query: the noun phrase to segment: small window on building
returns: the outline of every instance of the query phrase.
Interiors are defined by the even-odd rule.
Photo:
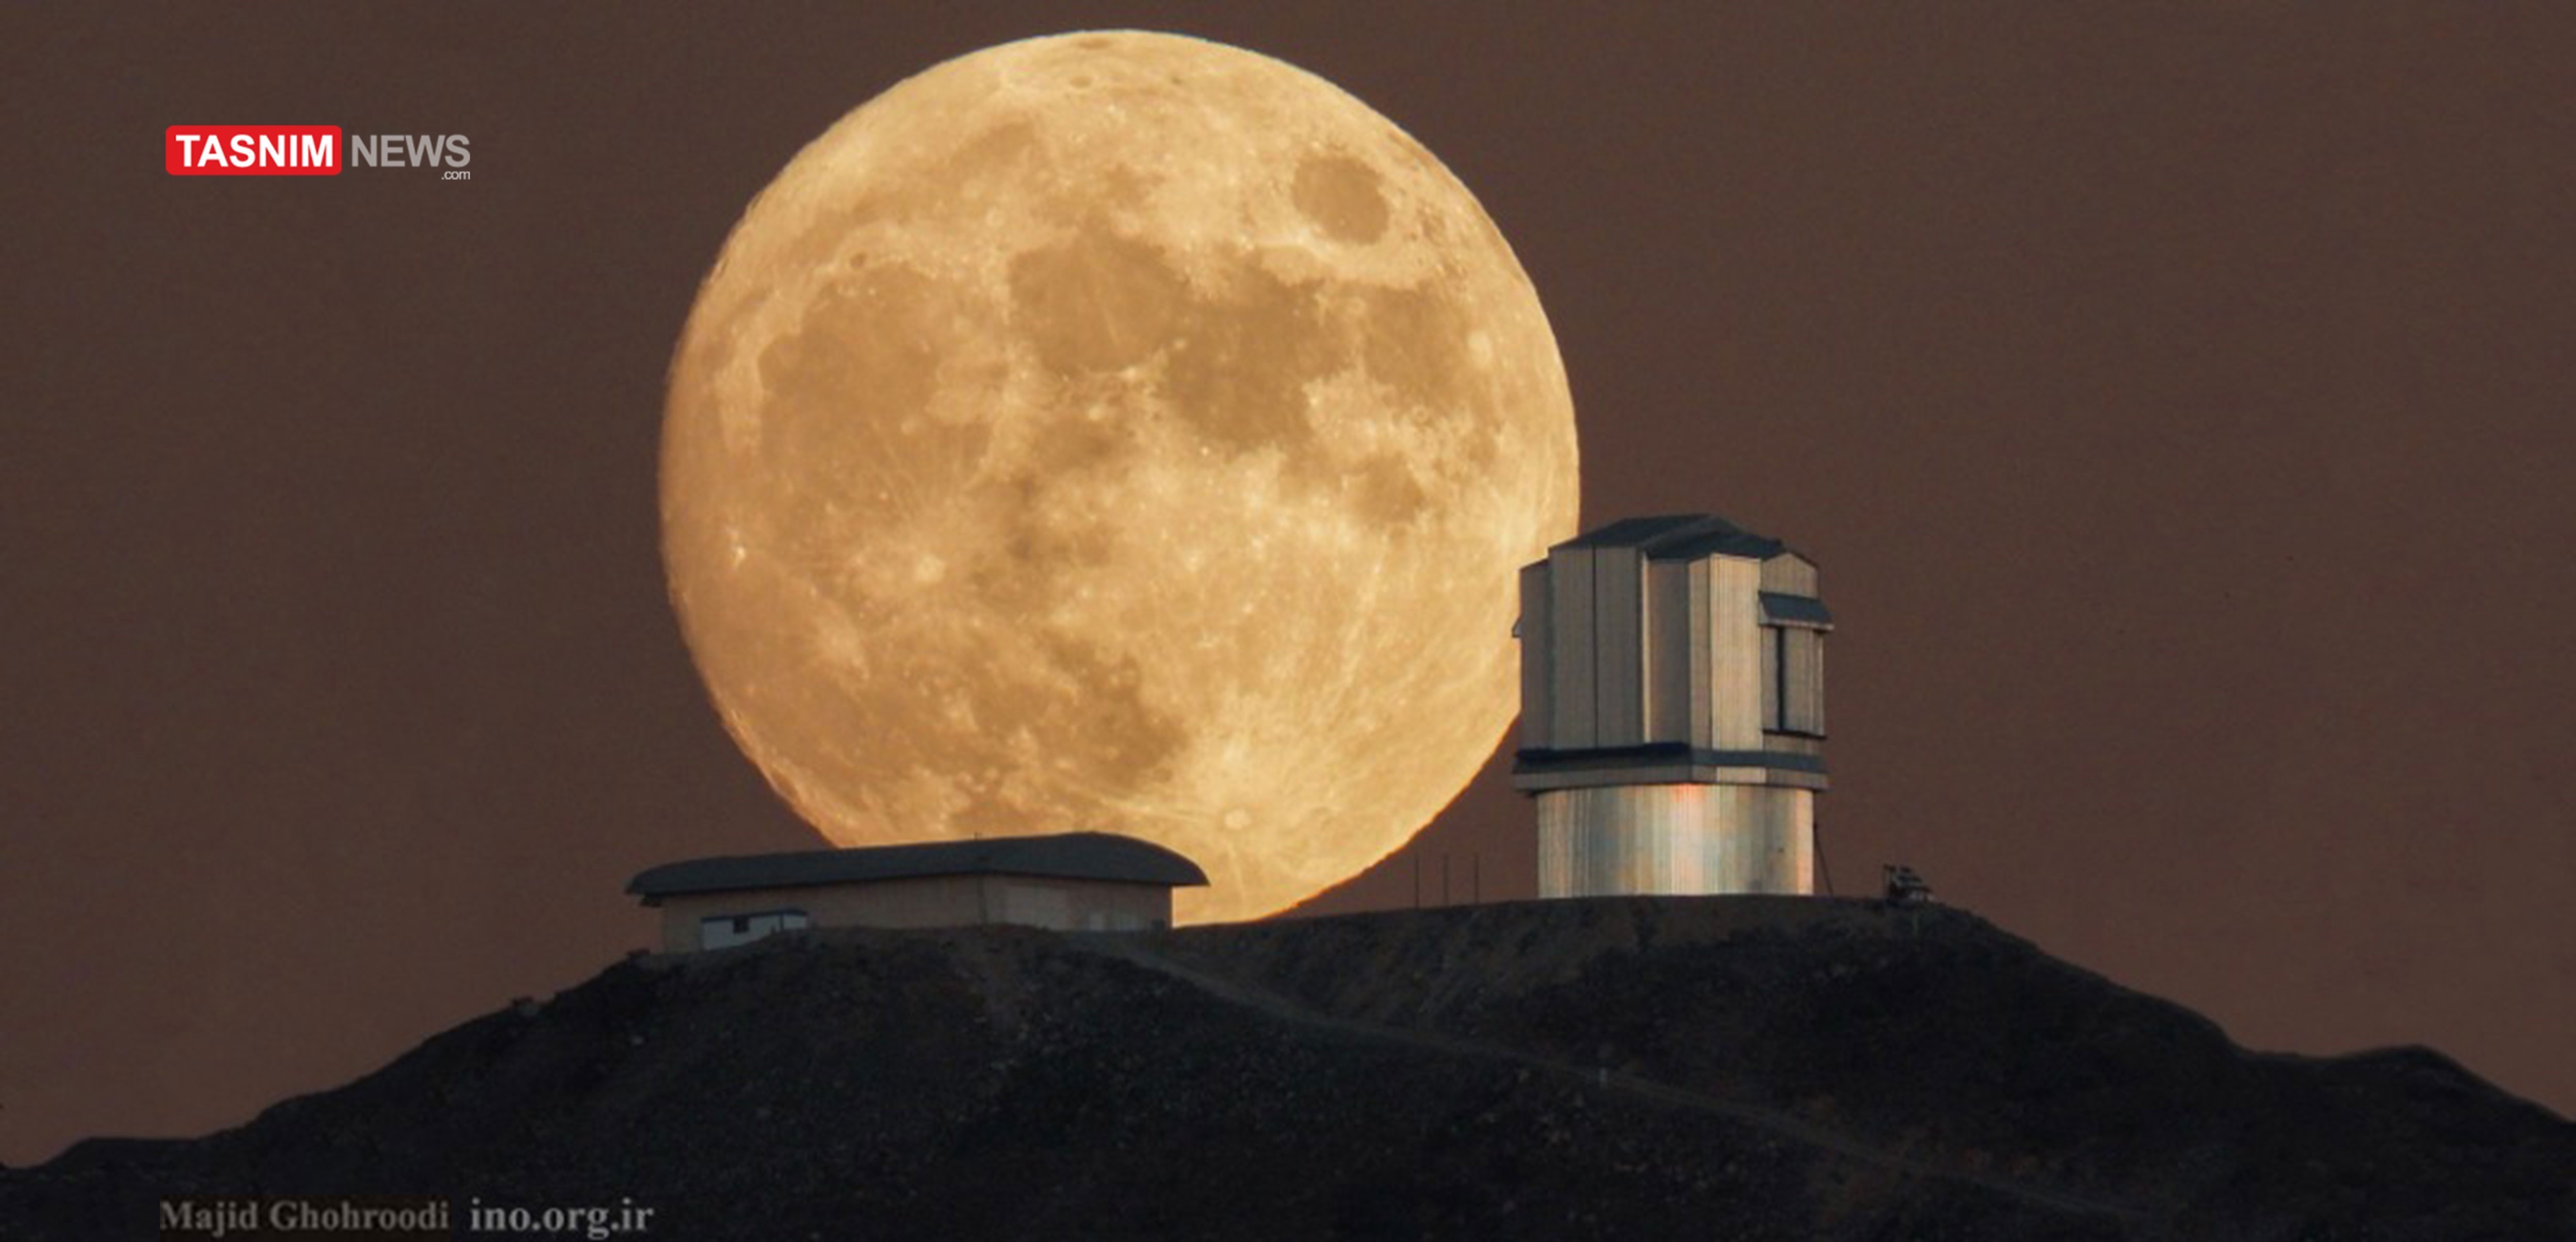
[[[726,948],[751,942],[782,931],[800,930],[810,926],[810,920],[805,911],[789,909],[765,911],[738,915],[719,915],[702,918],[700,928],[700,947],[704,949]]]

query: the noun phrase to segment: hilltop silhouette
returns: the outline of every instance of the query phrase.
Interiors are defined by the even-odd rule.
[[[457,1027],[349,1086],[283,1102],[241,1128],[189,1141],[90,1139],[37,1169],[0,1172],[0,1236],[37,1240],[149,1236],[163,1196],[322,1193],[439,1195],[501,1203],[654,1205],[652,1237],[695,1239],[1265,1238],[2172,1239],[2576,1239],[2576,1126],[2491,1087],[2432,1051],[2407,1048],[2329,1059],[2247,1053],[2204,1018],[2064,963],[1958,909],[1810,898],[1722,897],[1525,903],[1106,935],[1005,928],[794,933],[725,952],[628,960],[546,1002],[515,1005]]]

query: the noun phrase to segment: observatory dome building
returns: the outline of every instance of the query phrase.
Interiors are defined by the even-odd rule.
[[[1783,544],[1705,514],[1623,519],[1555,546],[1520,575],[1522,709],[1513,784],[1535,798],[1540,896],[1814,892],[1814,799],[1825,787],[1822,644],[1831,626],[1812,562]]]

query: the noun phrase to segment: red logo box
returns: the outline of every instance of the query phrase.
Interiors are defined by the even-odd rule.
[[[183,176],[327,176],[340,174],[346,149],[340,126],[199,126],[179,125],[169,127],[165,136],[165,166],[169,174]]]

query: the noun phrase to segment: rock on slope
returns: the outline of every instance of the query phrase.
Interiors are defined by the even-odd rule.
[[[700,957],[626,962],[550,1001],[468,1022],[348,1087],[281,1103],[245,1127],[194,1141],[91,1140],[39,1169],[0,1174],[0,1238],[150,1237],[161,1196],[332,1193],[437,1195],[492,1204],[655,1206],[651,1238],[1164,1238],[2277,1239],[2576,1239],[2576,1128],[2418,1048],[2328,1060],[2246,1054],[2204,1019],[2064,964],[1962,912],[1813,899],[1699,898],[1532,903],[1188,929],[1149,936],[1064,936],[1020,929],[809,933]]]

